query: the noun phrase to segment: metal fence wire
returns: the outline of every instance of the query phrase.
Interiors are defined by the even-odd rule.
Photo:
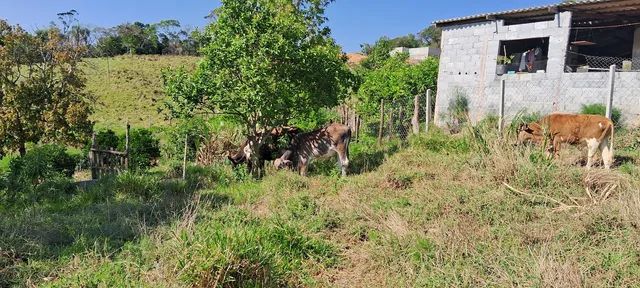
[[[587,64],[580,67],[577,67],[577,69],[583,69],[587,71],[591,70],[592,71],[608,71],[612,65],[616,65],[618,70],[627,71],[640,71],[640,57],[631,58],[629,57],[601,56],[597,56],[578,53],[569,51],[569,53],[575,57],[582,60],[581,62]]]
[[[355,135],[355,139],[362,137],[378,138],[378,142],[399,141],[406,141],[411,134],[425,131],[426,124],[427,102],[427,94],[420,94],[415,96],[406,96],[383,100],[378,103],[378,107],[379,113],[368,115],[358,115],[354,109],[344,105],[336,108],[341,123],[351,127]],[[433,106],[433,101],[429,105]]]

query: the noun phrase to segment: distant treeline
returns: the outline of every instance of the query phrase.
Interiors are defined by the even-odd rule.
[[[107,57],[127,54],[146,55],[154,54],[175,55],[197,55],[203,39],[203,35],[199,30],[182,26],[178,20],[164,20],[157,23],[143,23],[139,22],[125,23],[109,28],[100,27],[92,28],[82,26],[77,19],[78,11],[72,10],[67,12],[57,14],[59,21],[70,30],[62,32],[69,33],[77,44],[87,47],[87,57]],[[49,28],[37,30],[35,35],[46,35]]]

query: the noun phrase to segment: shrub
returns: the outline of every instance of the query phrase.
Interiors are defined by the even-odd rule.
[[[416,149],[432,151],[433,152],[440,152],[457,153],[462,154],[470,151],[470,145],[468,139],[465,137],[456,137],[444,134],[441,130],[436,129],[432,129],[427,136],[423,136],[421,135],[410,138],[410,145]]]
[[[56,145],[43,145],[29,150],[24,156],[12,159],[10,163],[10,170],[7,176],[7,192],[11,198],[16,199],[18,195],[22,195],[22,198],[34,198],[38,199],[44,196],[52,196],[58,192],[69,192],[73,190],[69,185],[77,163],[77,159],[67,153],[64,147]]]
[[[452,133],[456,133],[460,132],[462,126],[467,122],[469,109],[469,102],[467,97],[463,90],[458,89],[454,91],[454,94],[450,101],[448,109],[449,119],[447,125]]]
[[[594,115],[598,115],[605,116],[606,112],[606,106],[602,104],[590,104],[586,105],[582,105],[581,112],[583,114]],[[620,127],[621,123],[622,114],[620,110],[616,108],[613,108],[611,117],[613,122],[616,127]]]
[[[203,143],[208,140],[211,133],[211,127],[205,120],[199,117],[195,117],[180,122],[175,126],[165,130],[167,140],[162,147],[162,153],[164,158],[174,160],[182,160],[184,151],[184,140],[187,135],[189,135],[188,151],[187,156],[190,161],[195,159],[196,152]]]
[[[160,145],[158,140],[149,129],[140,128],[131,131],[130,136],[130,145],[129,168],[133,170],[145,170],[152,166],[155,160],[160,157]],[[124,141],[121,141],[119,150],[125,151]]]

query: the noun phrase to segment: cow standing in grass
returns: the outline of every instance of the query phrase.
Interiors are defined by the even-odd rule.
[[[342,177],[346,176],[349,163],[349,153],[348,148],[351,136],[351,131],[349,127],[341,124],[334,123],[326,127],[311,132],[298,134],[294,137],[288,150],[279,158],[274,161],[274,164],[278,170],[287,167],[296,167],[301,175],[306,176],[308,166],[313,158],[324,157],[330,157],[337,154],[341,169]]]
[[[518,144],[529,142],[539,144],[547,141],[551,144],[550,151],[557,157],[563,143],[574,145],[581,143],[586,143],[588,151],[587,169],[591,168],[593,164],[595,154],[599,150],[602,156],[604,163],[605,169],[610,169],[614,159],[613,146],[614,123],[606,117],[595,115],[563,114],[558,113],[545,116],[539,121],[521,125],[518,131]]]

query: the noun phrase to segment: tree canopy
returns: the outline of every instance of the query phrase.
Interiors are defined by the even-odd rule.
[[[334,107],[345,96],[351,76],[340,48],[330,36],[330,31],[325,25],[324,8],[332,1],[322,0],[222,0],[222,6],[215,11],[215,20],[204,30],[204,35],[210,42],[202,49],[203,59],[193,74],[181,70],[165,73],[165,81],[168,94],[167,106],[174,116],[188,116],[196,110],[204,109],[231,116],[245,125],[250,135],[255,135],[259,129],[283,125],[298,117],[305,117],[323,107]]]
[[[92,131],[92,123],[87,119],[92,111],[90,105],[92,98],[84,92],[85,80],[79,64],[86,50],[82,41],[76,41],[73,26],[65,22],[62,30],[56,27],[31,35],[19,26],[12,26],[0,19],[0,148],[5,151],[10,150],[17,150],[23,155],[26,151],[26,142],[59,142],[67,144],[77,144],[83,142]]]

